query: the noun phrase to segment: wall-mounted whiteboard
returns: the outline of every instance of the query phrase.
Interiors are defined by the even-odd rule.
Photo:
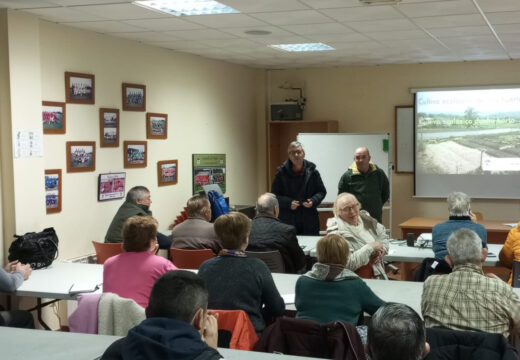
[[[396,135],[395,156],[396,173],[413,173],[414,169],[414,106],[396,106],[395,132]]]
[[[388,170],[389,162],[388,145],[389,133],[369,134],[327,133],[320,134],[301,133],[297,135],[297,140],[302,143],[305,153],[305,158],[311,162],[315,163],[327,190],[327,195],[322,203],[334,203],[338,192],[338,184],[340,179],[343,174],[353,162],[354,154],[355,150],[359,147],[366,146],[369,150],[371,157],[371,161],[383,170],[389,178]],[[386,148],[384,143],[386,140],[387,143]]]

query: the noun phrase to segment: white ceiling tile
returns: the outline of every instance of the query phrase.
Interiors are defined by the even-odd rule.
[[[105,20],[105,18],[91,14],[84,13],[71,8],[59,7],[61,8],[50,8],[28,9],[24,10],[24,12],[33,13],[31,14],[37,15],[41,18],[53,22],[67,22],[86,21],[90,21]]]
[[[349,22],[351,23],[346,24],[351,28],[362,33],[366,33],[386,31],[392,31],[415,30],[419,29],[414,23],[407,19],[389,19],[391,20],[369,21]]]
[[[294,25],[288,25],[280,26],[281,28],[294,33],[298,35],[308,35],[331,34],[346,34],[353,33],[353,31],[345,26],[339,23],[326,23],[324,24],[316,24]]]
[[[520,1],[516,0],[476,0],[479,5],[484,12],[491,12],[512,11],[520,11]]]
[[[150,31],[148,32],[116,32],[108,33],[108,35],[135,40],[135,41],[148,42],[152,41],[154,42],[166,42],[176,40],[173,36],[163,33],[159,33]]]
[[[207,40],[200,41],[201,43],[218,48],[246,49],[247,50],[256,49],[265,45],[245,39],[241,38],[235,38],[233,39]]]
[[[109,4],[120,3],[130,3],[133,1],[131,0],[47,0],[47,2],[51,2],[58,5],[63,6],[68,6],[89,5],[93,5],[104,4],[111,3]]]
[[[193,16],[188,19],[192,22],[213,28],[217,28],[226,27],[226,28],[233,27],[265,26],[269,24],[254,18],[248,15],[242,14],[220,14],[218,15],[213,15]]]
[[[262,37],[269,36],[293,36],[293,34],[278,27],[272,26],[264,26],[260,27],[254,27],[232,28],[226,28],[218,29],[224,32],[237,36],[249,38],[253,40],[259,37],[259,35],[251,35],[246,33],[246,31],[254,30],[258,30],[267,31],[271,33],[268,35],[262,35]]]
[[[516,33],[507,33],[505,34],[500,34],[500,39],[505,42],[520,42],[520,36]]]
[[[520,23],[516,23],[518,24],[508,24],[498,25],[494,26],[495,31],[500,35],[503,34],[508,34],[512,33],[516,34],[520,33]]]
[[[199,30],[190,30],[168,31],[164,33],[170,34],[179,38],[185,39],[196,40],[200,40],[223,39],[227,39],[234,38],[233,35],[216,30],[212,29],[203,29]]]
[[[225,4],[243,13],[269,12],[278,11],[284,11],[299,10],[308,9],[308,6],[296,0],[220,0],[220,2]]]
[[[472,36],[470,37],[449,37],[441,39],[442,42],[451,48],[455,49],[460,48],[485,49],[485,48],[492,49],[500,49],[501,47],[494,36]]]
[[[147,42],[148,44],[153,45],[160,47],[172,49],[176,50],[185,49],[189,49],[204,48],[209,47],[205,44],[203,44],[199,42],[184,40],[177,40],[179,41],[163,42]]]
[[[131,25],[154,31],[184,30],[202,29],[203,26],[186,21],[182,19],[172,17],[172,18],[151,19],[133,20],[126,20],[121,22]]]
[[[501,24],[520,23],[520,11],[512,11],[510,12],[503,12],[487,13],[486,16],[490,23],[494,25]]]
[[[364,35],[357,33],[353,32],[348,34],[331,34],[309,35],[305,37],[314,41],[327,43],[336,41],[349,42],[370,41],[370,38]]]
[[[397,8],[407,16],[412,18],[419,17],[465,14],[475,14],[479,12],[471,0],[460,0],[458,1],[441,1],[407,4],[400,4]]]
[[[89,14],[92,14],[113,20],[120,20],[143,19],[171,17],[172,15],[155,11],[149,10],[139,6],[131,4],[108,4],[106,5],[96,5],[76,7],[77,9]]]
[[[491,29],[487,26],[467,26],[465,27],[447,28],[443,28],[433,29],[429,30],[433,35],[440,38],[451,37],[469,36],[480,35],[492,35]]]
[[[363,5],[357,0],[299,0],[303,3],[315,9],[329,9],[333,8],[352,7],[358,7]]]
[[[266,37],[262,36],[263,37],[257,37],[250,39],[253,41],[257,42],[261,44],[271,45],[274,44],[290,44],[303,43],[307,43],[309,42],[306,38],[297,36],[287,36],[289,37],[281,36],[282,37],[274,36],[270,36]]]
[[[50,1],[30,0],[4,0],[0,1],[0,8],[20,9],[35,8],[56,7],[56,4],[51,3]]]
[[[474,14],[472,15],[463,15],[441,16],[427,17],[415,18],[414,21],[417,25],[421,26],[427,29],[432,29],[436,28],[449,27],[474,26],[487,25],[480,14]]]
[[[333,22],[332,19],[314,10],[299,10],[301,11],[283,12],[261,13],[252,14],[254,17],[261,20],[274,25],[280,25],[303,24],[317,24],[322,23]]]
[[[367,6],[351,8],[329,9],[321,10],[321,12],[334,19],[341,22],[355,21],[388,19],[403,18],[403,16],[391,6],[385,5],[383,6]]]
[[[386,40],[398,40],[417,39],[421,39],[430,38],[430,36],[422,30],[418,29],[414,30],[390,31],[374,32],[367,33],[367,36],[371,38],[379,41]]]
[[[119,22],[115,21],[96,21],[94,22],[82,22],[68,23],[65,25],[83,29],[102,33],[119,32],[138,32],[144,29],[140,28]]]

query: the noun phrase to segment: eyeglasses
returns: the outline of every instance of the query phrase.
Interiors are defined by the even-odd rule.
[[[294,151],[290,151],[289,154],[293,155],[297,155],[299,156],[303,154],[303,151],[301,150],[296,150]]]

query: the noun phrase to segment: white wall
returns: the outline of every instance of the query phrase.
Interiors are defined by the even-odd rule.
[[[35,119],[41,129],[41,101],[65,101],[64,72],[69,71],[95,74],[95,105],[67,104],[67,130],[65,135],[44,135],[44,155],[41,168],[32,176],[16,179],[23,188],[39,190],[16,195],[15,204],[29,196],[43,206],[43,169],[59,168],[63,170],[63,200],[61,213],[45,215],[45,210],[22,209],[32,222],[55,227],[60,239],[60,258],[70,258],[94,252],[90,241],[103,241],[106,229],[123,200],[97,202],[98,173],[126,171],[127,175],[127,190],[134,185],[145,185],[151,189],[153,203],[151,208],[162,229],[166,228],[184,206],[187,199],[192,194],[191,153],[227,153],[227,194],[234,204],[254,203],[257,195],[257,110],[258,96],[255,85],[262,77],[262,71],[143,45],[138,43],[79,30],[46,22],[40,22],[33,18],[20,23],[21,28],[32,38],[39,38],[39,42],[30,45],[31,52],[38,52],[29,58],[16,57],[10,60],[19,64],[28,63],[41,71],[41,75],[29,74],[35,81],[28,94],[30,101],[24,110],[31,115],[12,116],[13,128],[23,123],[21,117]],[[148,140],[148,166],[144,169],[123,169],[123,140],[146,140],[145,112],[122,111],[120,85],[124,82],[147,85],[147,112],[168,113],[168,140]],[[66,173],[66,141],[96,141],[96,172]],[[99,148],[99,111],[100,107],[120,108],[120,146],[116,148]],[[157,187],[157,160],[179,159],[178,185]],[[11,89],[19,89],[28,84],[26,80],[11,85]],[[19,226],[17,230],[33,231],[39,228]],[[22,42],[8,45],[12,48],[23,47]],[[37,25],[35,30],[31,25],[35,20]]]

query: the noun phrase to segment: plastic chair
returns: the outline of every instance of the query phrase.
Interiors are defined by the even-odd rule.
[[[366,279],[373,279],[375,278],[375,274],[373,268],[371,264],[366,264],[368,265],[364,265],[358,268],[355,272],[359,277]]]
[[[285,273],[285,265],[281,253],[277,250],[272,251],[257,252],[249,251],[245,252],[248,257],[253,257],[258,258],[266,263],[271,272],[276,273]]]
[[[97,259],[97,264],[103,264],[107,259],[111,257],[119,254],[123,252],[122,243],[103,243],[92,241],[96,253]]]
[[[214,257],[214,252],[210,249],[185,249],[171,248],[170,251],[171,260],[175,266],[181,269],[199,269],[200,265],[205,261]]]
[[[218,342],[218,346],[221,347],[240,350],[252,350],[258,341],[258,337],[254,328],[247,314],[242,310],[209,310],[214,314],[218,314],[218,329],[219,333]]]

